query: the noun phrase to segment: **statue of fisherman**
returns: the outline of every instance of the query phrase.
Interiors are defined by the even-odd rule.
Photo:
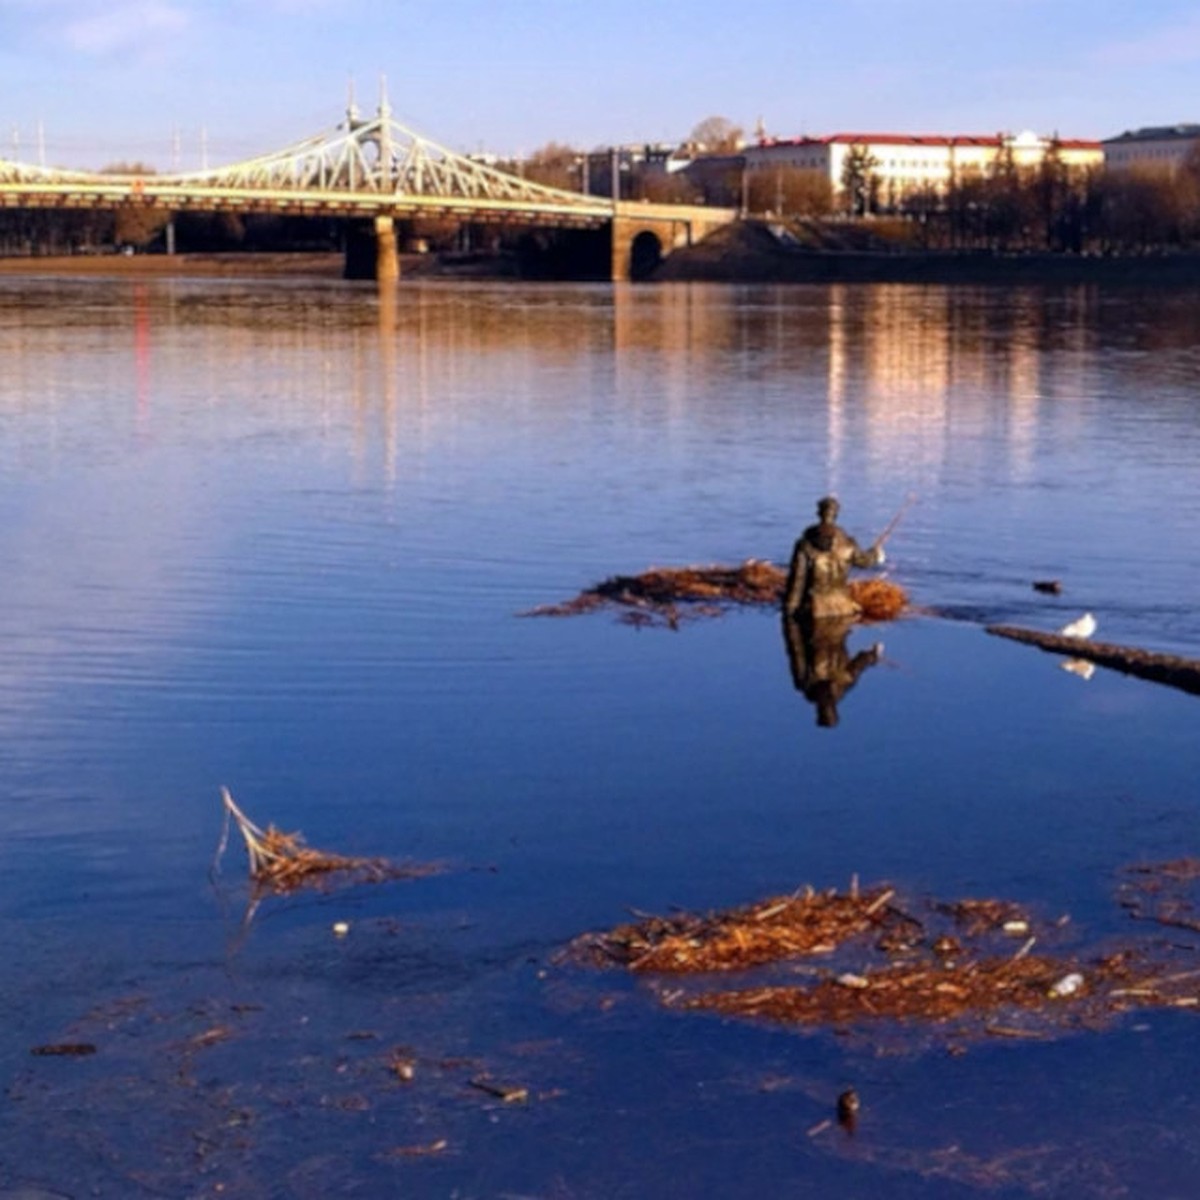
[[[817,503],[818,523],[807,528],[794,545],[784,597],[784,616],[808,620],[822,620],[830,618],[856,619],[862,610],[850,593],[848,582],[851,568],[867,568],[884,564],[886,556],[881,539],[865,550],[836,523],[840,508],[838,501],[832,496],[826,496]]]

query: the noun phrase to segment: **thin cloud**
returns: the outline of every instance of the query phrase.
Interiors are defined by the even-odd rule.
[[[121,57],[143,61],[162,57],[178,36],[188,29],[192,20],[185,0],[124,0],[114,3],[103,0],[0,0],[0,14],[4,14],[4,33],[9,49],[22,44],[36,44],[44,48],[57,46],[87,57],[98,58]]]
[[[190,23],[189,15],[181,7],[159,0],[141,0],[79,17],[67,23],[63,35],[72,48],[83,54],[105,57],[123,55],[146,56],[159,54],[170,40],[183,32]]]
[[[1170,25],[1165,25],[1136,37],[1110,42],[1097,48],[1091,58],[1100,65],[1122,67],[1156,67],[1200,62],[1200,15],[1190,15]]]

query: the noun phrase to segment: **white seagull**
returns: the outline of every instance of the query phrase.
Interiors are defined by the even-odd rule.
[[[1086,612],[1080,618],[1062,627],[1058,632],[1064,636],[1085,639],[1091,637],[1097,627],[1097,622],[1092,612]]]

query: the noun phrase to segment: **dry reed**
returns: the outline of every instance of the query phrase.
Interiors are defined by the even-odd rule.
[[[857,895],[842,895],[833,890],[817,893],[809,889],[803,894],[769,898],[758,903],[704,916],[681,914],[670,918],[648,917],[601,934],[585,935],[573,944],[575,954],[591,961],[619,963],[639,972],[688,973],[737,970],[799,956],[829,952],[851,938],[881,924],[887,914],[886,904],[892,893],[883,889]]]
[[[236,804],[227,788],[221,787],[224,815],[223,829],[214,864],[218,864],[226,847],[231,823],[236,824],[247,848],[250,876],[257,886],[275,893],[286,893],[321,881],[340,873],[362,881],[375,881],[418,873],[408,868],[398,868],[385,859],[372,857],[352,857],[329,853],[305,846],[301,833],[285,833],[270,825],[264,830],[248,818]]]
[[[611,606],[624,610],[622,619],[634,624],[659,624],[674,627],[687,618],[718,615],[732,606],[776,607],[782,603],[787,577],[786,571],[773,563],[750,558],[738,566],[718,565],[652,568],[638,575],[616,575],[580,593],[573,599],[559,604],[539,606],[520,615],[529,616],[572,616]],[[869,621],[893,620],[908,606],[908,595],[903,588],[885,578],[856,579],[849,584],[850,594],[862,608],[862,619]]]
[[[1063,1030],[1099,1026],[1128,1011],[1156,1006],[1200,1010],[1200,969],[1161,942],[1135,943],[1091,955],[1060,955],[1036,943],[1054,940],[1067,922],[1062,918],[1031,933],[1034,922],[1014,903],[992,899],[967,899],[951,903],[927,902],[920,920],[896,905],[892,888],[860,892],[854,885],[848,893],[806,891],[708,915],[639,916],[639,921],[575,939],[566,957],[596,965],[618,964],[635,973],[674,977],[655,986],[660,1001],[673,1009],[714,1011],[726,1015],[840,1029],[881,1021],[953,1026],[955,1036],[1042,1037]],[[1200,929],[1200,919],[1191,916],[1191,895],[1179,895],[1200,877],[1200,860],[1180,860],[1133,868],[1117,895],[1131,916],[1187,929]],[[698,987],[679,978],[689,974],[746,971],[742,987]],[[833,956],[826,966],[774,966],[807,955]],[[853,972],[836,966],[850,953]],[[801,984],[793,982],[797,972],[809,977]]]

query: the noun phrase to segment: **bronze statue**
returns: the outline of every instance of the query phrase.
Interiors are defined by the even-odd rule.
[[[881,539],[865,550],[836,523],[840,505],[834,497],[826,496],[817,505],[818,523],[807,528],[794,545],[784,597],[784,612],[787,617],[803,617],[815,620],[857,618],[862,610],[851,596],[848,585],[850,569],[883,565],[886,557]]]

